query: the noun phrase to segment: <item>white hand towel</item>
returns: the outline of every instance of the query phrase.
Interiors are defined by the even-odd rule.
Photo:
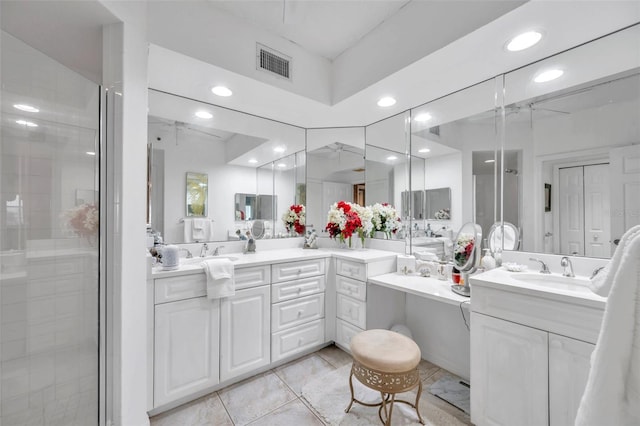
[[[200,241],[204,241],[209,234],[208,229],[208,224],[209,220],[205,218],[195,218],[191,221],[192,225],[192,236],[193,240]]]
[[[234,267],[232,262],[228,259],[212,259],[201,262],[201,264],[207,277],[207,297],[211,299],[233,296],[235,294]]]
[[[575,425],[580,426],[612,425],[621,426],[640,425],[640,233],[635,232],[626,242],[617,267],[610,270],[609,275],[613,275],[611,288],[606,306],[602,325],[595,349],[591,358],[591,368],[585,391],[578,410]]]
[[[593,292],[606,298],[611,289],[615,272],[618,270],[620,262],[627,244],[636,234],[640,234],[640,225],[636,225],[625,232],[625,233],[621,238],[611,259],[605,266],[590,282],[589,286]]]

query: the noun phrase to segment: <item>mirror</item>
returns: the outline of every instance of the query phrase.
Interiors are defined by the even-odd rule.
[[[242,194],[236,193],[234,203],[235,209],[234,220],[239,222],[247,220],[261,219],[266,220],[273,219],[272,205],[277,203],[277,197],[270,195]]]
[[[363,205],[390,204],[401,217],[405,228],[410,227],[410,221],[405,221],[409,216],[405,216],[401,209],[412,210],[414,203],[410,200],[403,202],[403,193],[407,193],[409,187],[408,180],[410,168],[407,161],[409,112],[407,111],[378,122],[366,127],[365,171],[366,179],[366,193]],[[403,239],[409,235],[401,230],[392,234],[378,233],[374,232],[374,238],[382,238]]]
[[[496,220],[499,210],[495,208],[498,194],[494,177],[494,163],[498,150],[497,116],[495,104],[496,89],[501,83],[501,78],[495,78],[472,86],[411,110],[411,156],[422,160],[425,166],[420,166],[412,160],[412,165],[417,165],[411,179],[412,190],[424,189],[426,197],[425,219],[417,221],[417,229],[412,230],[417,237],[412,239],[412,247],[428,244],[444,244],[433,240],[433,236],[446,236],[450,239],[466,222],[479,223],[483,233],[488,233],[490,227]]]
[[[455,239],[453,247],[453,261],[454,267],[458,269],[461,273],[463,285],[452,285],[451,288],[455,293],[465,296],[470,296],[469,275],[475,271],[480,262],[481,255],[480,244],[482,240],[482,228],[477,224],[470,222],[462,226]]]
[[[207,216],[207,209],[208,178],[207,174],[201,173],[187,172],[186,177],[186,217],[195,216]]]
[[[274,161],[291,156],[305,149],[305,129],[150,89],[149,96],[148,142],[151,146],[151,228],[162,233],[166,243],[185,243],[185,218],[189,217],[182,203],[187,197],[184,178],[189,171],[207,175],[208,195],[203,205],[204,217],[208,218],[211,225],[210,233],[212,242],[238,238],[237,229],[243,235],[248,229],[236,204],[253,205],[249,202],[236,199],[236,193],[257,196],[252,219],[256,219],[259,213],[267,221],[265,235],[269,232],[273,235],[274,223],[279,220],[275,207],[284,208],[284,201],[293,199],[296,193],[294,184],[274,184]]]
[[[521,249],[527,251],[609,258],[615,249],[615,242],[627,229],[640,222],[640,141],[640,55],[640,24],[530,65],[505,75],[505,167],[500,169],[504,187],[503,193],[505,220],[521,228]],[[557,79],[542,81],[543,73],[552,69],[562,70]],[[508,218],[508,211],[520,211],[520,215]],[[507,165],[506,156],[513,155],[512,165]]]
[[[364,159],[365,137],[364,127],[350,127],[346,128],[307,129],[306,176],[306,221],[308,230],[315,229],[319,236],[329,237],[325,229],[329,208],[333,203],[343,200],[364,205],[364,199],[367,189],[365,183],[365,163]]]
[[[436,189],[430,189],[425,191],[426,211],[426,218],[432,220],[451,220],[451,188],[438,188]]]

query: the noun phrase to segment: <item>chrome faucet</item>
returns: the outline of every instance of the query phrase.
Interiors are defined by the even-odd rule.
[[[551,273],[549,269],[548,268],[547,264],[543,261],[539,259],[535,258],[531,258],[528,260],[538,262],[541,264],[541,269],[539,272],[543,274],[549,274]]]
[[[208,243],[204,243],[201,249],[200,256],[201,257],[206,257],[209,248],[207,244]]]
[[[186,248],[180,247],[179,249],[179,253],[180,251],[184,251],[187,253],[185,257],[189,259],[193,257],[192,253]]]
[[[572,264],[570,259],[566,256],[565,256],[561,258],[561,265],[564,269],[563,272],[563,276],[566,277],[575,277]]]
[[[219,256],[220,253],[219,250],[225,247],[223,246],[220,246],[216,247],[213,253],[213,256]]]
[[[593,280],[596,276],[599,273],[606,267],[604,266],[600,266],[593,270],[592,275],[591,273],[590,279]]]

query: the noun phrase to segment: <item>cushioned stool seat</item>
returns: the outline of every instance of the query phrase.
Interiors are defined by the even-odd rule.
[[[420,350],[416,343],[408,337],[392,331],[375,329],[362,332],[353,337],[350,344],[352,355],[354,359],[349,380],[351,395],[351,401],[345,411],[349,412],[353,402],[368,406],[380,406],[379,416],[384,425],[390,425],[394,402],[406,403],[415,409],[420,423],[424,424],[418,409],[418,403],[422,390],[422,386],[417,367],[421,358]],[[354,376],[366,386],[381,393],[381,402],[376,404],[370,404],[357,400],[354,396],[352,377]],[[406,392],[418,386],[418,391],[415,403],[395,399],[396,393]],[[384,410],[384,419],[382,414]]]

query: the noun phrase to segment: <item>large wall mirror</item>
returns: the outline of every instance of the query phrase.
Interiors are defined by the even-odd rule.
[[[411,144],[412,170],[411,191],[425,191],[425,215],[421,218],[417,218],[413,230],[412,247],[444,244],[438,237],[455,235],[465,222],[474,222],[480,224],[485,235],[498,218],[496,206],[499,192],[494,179],[498,149],[498,140],[496,102],[497,87],[501,84],[501,77],[481,83],[420,106],[411,110]]]
[[[513,166],[501,168],[504,184],[505,219],[521,229],[522,249],[528,251],[608,258],[614,252],[616,242],[628,228],[640,222],[640,69],[640,25],[627,29],[528,66],[505,75],[505,158],[510,155]],[[514,210],[522,212],[508,220],[506,214]],[[517,206],[506,207],[508,202],[516,202]]]
[[[397,214],[401,216],[405,229],[390,235],[374,234],[374,238],[383,238],[402,239],[408,236],[406,230],[410,225],[409,217],[402,217],[403,201],[403,195],[409,192],[408,174],[410,169],[407,161],[408,143],[409,111],[406,111],[373,124],[366,127],[366,145],[365,156],[366,192],[364,204],[369,205],[388,203],[396,209]],[[404,202],[404,205],[409,212],[412,208],[411,199]]]
[[[204,219],[208,227],[205,240],[220,241],[238,238],[237,230],[243,231],[252,225],[236,210],[236,194],[253,194],[264,201],[255,207],[270,225],[267,229],[272,237],[278,235],[283,209],[288,207],[304,189],[304,180],[299,177],[304,175],[304,157],[296,154],[305,149],[305,130],[301,128],[150,89],[149,100],[148,142],[151,154],[151,228],[162,233],[166,242],[179,243],[201,240],[191,238],[188,231],[192,221],[186,213],[185,201],[187,197],[185,183],[187,172],[208,176],[208,188]]]
[[[341,200],[363,204],[363,197],[367,190],[365,186],[365,167],[364,156],[365,140],[363,127],[350,127],[346,128],[335,128],[307,129],[306,172],[306,215],[307,229],[315,229],[322,236],[329,236],[324,231],[327,221],[327,214],[331,205]]]

